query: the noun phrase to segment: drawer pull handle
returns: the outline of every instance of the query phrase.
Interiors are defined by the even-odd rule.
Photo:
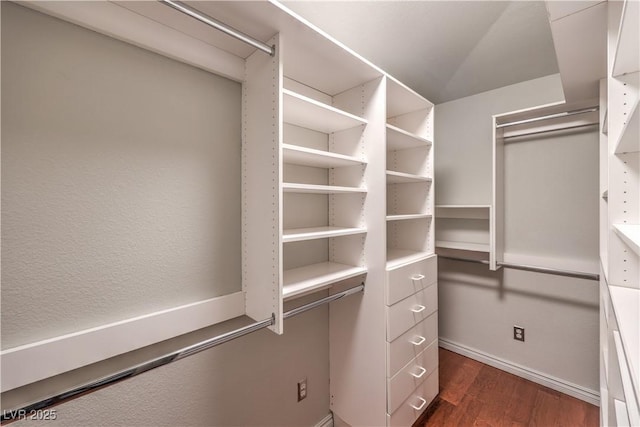
[[[419,370],[421,371],[419,374],[413,373],[410,374],[417,379],[421,378],[426,372],[427,371],[424,367],[418,366]]]
[[[410,310],[414,313],[419,313],[425,310],[426,308],[425,306],[421,305],[417,305]]]
[[[426,277],[422,274],[416,274],[412,276],[411,275],[411,280],[416,281],[418,281],[423,279]]]
[[[419,346],[425,342],[426,340],[426,338],[421,336],[418,336],[416,340],[409,341],[414,345],[417,346]]]
[[[420,397],[417,398],[421,401],[421,404],[418,406],[416,406],[412,404],[410,405],[414,410],[418,411],[422,410],[422,408],[426,405],[427,401],[424,399]]]

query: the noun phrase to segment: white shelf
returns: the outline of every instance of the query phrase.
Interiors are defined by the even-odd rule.
[[[389,76],[387,83],[387,117],[393,117],[421,110],[427,110],[433,107],[433,104],[428,101],[400,82]]]
[[[386,125],[387,131],[387,150],[390,151],[424,147],[428,147],[432,145],[432,142],[426,139],[389,124]]]
[[[616,233],[639,257],[640,255],[640,224],[614,224],[614,229]]]
[[[357,193],[366,193],[368,190],[357,187],[346,187],[327,185],[306,184],[292,183],[282,183],[283,192],[298,193],[323,194]]]
[[[446,241],[436,241],[435,244],[437,248],[442,248],[460,250],[479,252],[489,252],[491,247],[487,244],[484,244],[468,242]]]
[[[361,118],[333,107],[296,93],[287,89],[283,89],[283,105],[284,122],[298,126],[322,132],[327,134],[359,126],[367,123],[367,121]]]
[[[431,253],[420,251],[415,251],[411,250],[401,249],[387,248],[387,261],[386,266],[387,270],[394,268],[398,266],[410,263],[424,259],[435,255]]]
[[[629,118],[622,127],[618,140],[616,143],[615,153],[637,152],[640,151],[640,108],[638,107],[640,99],[640,96],[637,96],[629,114]]]
[[[315,227],[291,229],[287,229],[283,230],[283,235],[282,239],[283,243],[311,240],[326,238],[337,237],[358,234],[362,234],[366,233],[366,228],[351,228],[327,226]]]
[[[425,214],[401,214],[399,215],[387,215],[386,218],[387,221],[394,221],[409,220],[418,219],[431,218],[432,216],[433,215]]]
[[[305,147],[288,144],[283,144],[283,159],[285,163],[306,166],[325,168],[331,168],[351,166],[366,164],[366,162],[357,158],[336,153],[313,149]]]
[[[618,37],[616,44],[614,64],[613,65],[613,76],[617,76],[638,71],[640,62],[640,53],[638,49],[639,30],[640,4],[637,0],[625,0],[619,28]]]
[[[447,218],[470,219],[483,219],[490,220],[490,213],[491,205],[436,205],[435,208],[437,218]]]
[[[427,177],[418,175],[405,173],[401,172],[387,170],[386,172],[387,180],[387,184],[407,183],[424,182],[431,182],[432,178]]]
[[[284,271],[283,280],[283,297],[286,299],[327,288],[331,285],[340,281],[361,275],[367,272],[366,268],[353,266],[330,262],[325,262]]]

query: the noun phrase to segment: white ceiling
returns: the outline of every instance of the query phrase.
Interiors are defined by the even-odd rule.
[[[556,73],[559,71],[545,3],[541,1],[284,1],[283,4],[435,103],[440,103],[516,83]]]

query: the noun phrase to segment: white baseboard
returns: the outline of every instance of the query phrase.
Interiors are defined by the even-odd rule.
[[[333,415],[330,411],[330,413],[317,423],[314,427],[332,427],[334,426],[333,419]]]
[[[600,406],[600,396],[598,392],[586,388],[545,374],[496,357],[488,354],[442,338],[440,338],[439,343],[440,347],[454,352],[515,375],[587,402],[596,406]]]

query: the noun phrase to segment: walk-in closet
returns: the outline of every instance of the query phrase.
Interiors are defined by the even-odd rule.
[[[1,157],[1,306],[0,390],[3,426],[397,426],[640,426],[640,0],[525,1],[207,1],[61,1],[0,1]]]

